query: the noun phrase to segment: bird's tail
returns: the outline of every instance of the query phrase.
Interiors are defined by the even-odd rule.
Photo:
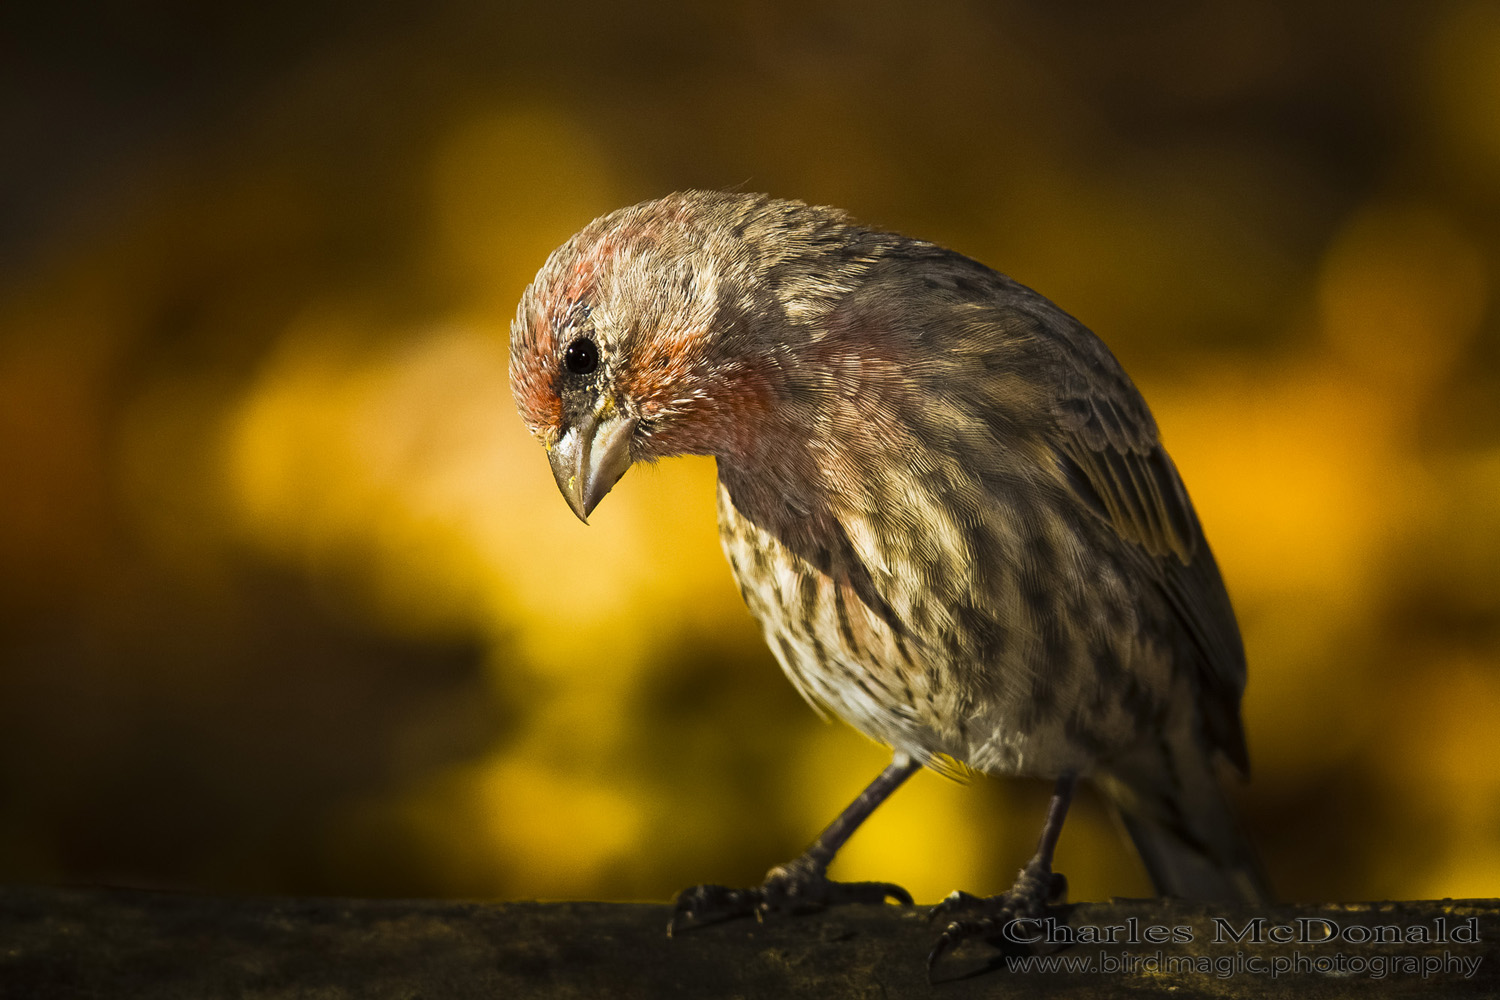
[[[1116,763],[1096,777],[1096,782],[1116,807],[1158,894],[1201,901],[1267,903],[1274,897],[1257,854],[1241,826],[1221,784],[1212,754],[1185,740],[1175,748],[1167,744]]]

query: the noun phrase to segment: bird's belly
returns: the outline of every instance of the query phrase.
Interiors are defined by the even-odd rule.
[[[1169,662],[1149,647],[1110,651],[1101,662],[1092,650],[1060,647],[1033,621],[998,624],[1013,633],[1006,652],[985,656],[939,626],[922,637],[897,628],[861,601],[850,586],[813,566],[745,518],[721,495],[721,540],[740,590],[786,675],[816,709],[836,715],[867,736],[928,762],[945,756],[981,772],[1051,777],[1067,772],[1087,774],[1095,764],[1140,743],[1171,682]]]

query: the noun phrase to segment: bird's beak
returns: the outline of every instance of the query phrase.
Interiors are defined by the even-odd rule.
[[[619,411],[607,397],[595,409],[568,427],[548,451],[549,459],[558,487],[573,511],[585,523],[594,508],[632,464],[629,447],[636,420]]]

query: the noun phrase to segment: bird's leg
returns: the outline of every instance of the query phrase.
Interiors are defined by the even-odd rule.
[[[956,890],[933,909],[931,917],[947,917],[959,912],[977,911],[972,917],[949,922],[928,956],[929,971],[945,953],[964,941],[977,937],[992,938],[1001,932],[1007,923],[1014,920],[1040,918],[1048,904],[1060,902],[1066,897],[1067,879],[1052,870],[1054,852],[1071,801],[1077,777],[1069,772],[1057,780],[1035,854],[1020,872],[1012,888],[1002,895],[984,898]]]
[[[911,895],[898,885],[880,882],[838,883],[826,878],[826,870],[838,851],[875,808],[921,766],[908,755],[898,752],[890,764],[822,833],[800,857],[771,869],[760,887],[741,889],[717,885],[700,885],[680,892],[668,928],[669,937],[674,931],[739,916],[814,912],[830,905],[849,903],[882,903],[888,898],[910,905]]]

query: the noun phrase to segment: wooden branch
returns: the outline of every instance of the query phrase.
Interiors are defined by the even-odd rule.
[[[1049,997],[1115,997],[1173,990],[1176,997],[1264,997],[1295,991],[1305,997],[1400,996],[1437,991],[1447,997],[1500,995],[1500,900],[1454,901],[1220,909],[1164,900],[1124,900],[1059,908],[1048,945],[1046,928],[1017,928],[1044,940],[1011,956],[983,944],[968,944],[940,965],[936,985],[928,984],[923,962],[937,932],[919,907],[848,907],[798,918],[732,921],[666,938],[667,906],[593,903],[483,903],[323,899],[230,898],[138,891],[0,887],[0,998],[116,997],[203,1000],[221,997],[500,1000],[516,997]]]

